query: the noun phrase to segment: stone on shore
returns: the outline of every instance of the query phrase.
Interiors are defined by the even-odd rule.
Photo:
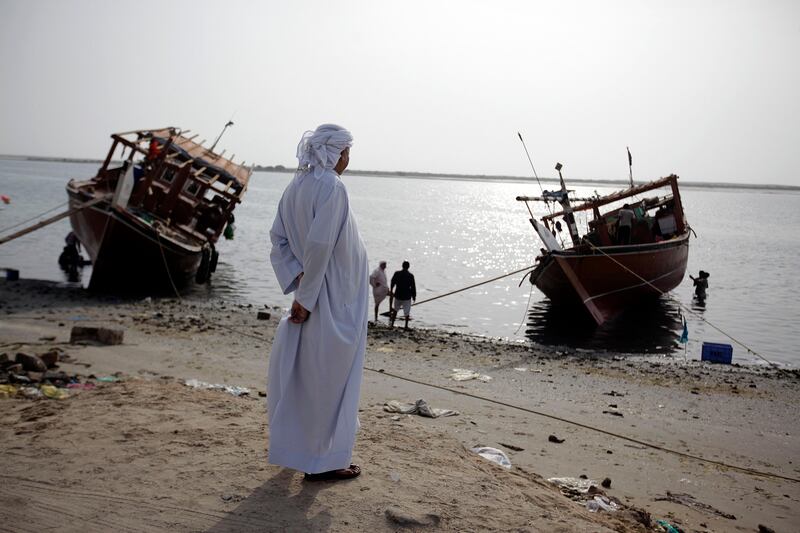
[[[20,352],[16,354],[16,362],[22,365],[23,369],[27,371],[40,372],[45,372],[47,369],[47,365],[38,355]]]
[[[39,358],[46,364],[47,368],[52,368],[56,366],[60,359],[61,353],[59,349],[53,349],[39,355]]]
[[[124,332],[123,330],[98,327],[82,326],[74,326],[71,331],[70,343],[87,342],[92,342],[107,345],[115,345],[122,344]]]

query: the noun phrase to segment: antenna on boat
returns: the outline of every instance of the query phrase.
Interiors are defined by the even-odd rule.
[[[629,173],[630,183],[631,189],[634,185],[633,181],[632,168],[632,156],[629,147],[626,146],[628,158],[629,166]]]
[[[534,175],[541,190],[543,194],[543,189],[542,187],[530,155],[524,140],[520,132],[517,133],[521,142],[522,143],[528,159]]]
[[[213,151],[219,141],[228,127],[234,125],[233,121],[229,120],[225,125],[222,130],[221,132],[215,141],[209,149],[209,151]]]

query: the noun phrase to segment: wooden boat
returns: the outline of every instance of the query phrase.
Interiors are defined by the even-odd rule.
[[[153,129],[112,134],[112,145],[104,162],[95,176],[86,180],[70,180],[66,187],[70,205],[70,221],[74,232],[91,257],[93,268],[89,288],[122,291],[178,289],[192,280],[204,284],[215,269],[218,255],[214,245],[233,218],[234,207],[242,201],[252,169],[205,148],[185,131],[174,128]]]
[[[635,186],[606,196],[578,199],[582,204],[573,207],[562,177],[560,191],[543,193],[541,197],[519,196],[516,200],[525,202],[534,201],[557,202],[562,209],[536,220],[531,209],[531,222],[544,245],[529,279],[556,305],[578,305],[584,307],[599,325],[644,299],[656,297],[676,287],[683,279],[687,265],[690,228],[685,218],[678,186],[678,176],[671,175],[652,182]],[[629,242],[620,242],[616,234],[618,213],[626,202],[635,214]],[[574,214],[582,212],[591,213],[586,234],[580,235]],[[561,219],[566,225],[571,247],[563,246],[559,239],[562,228]],[[641,196],[659,189],[667,189],[666,195],[646,197]]]

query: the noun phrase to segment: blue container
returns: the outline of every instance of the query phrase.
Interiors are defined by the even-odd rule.
[[[731,364],[732,360],[732,353],[733,349],[731,345],[718,343],[704,342],[702,348],[701,360],[716,363]]]

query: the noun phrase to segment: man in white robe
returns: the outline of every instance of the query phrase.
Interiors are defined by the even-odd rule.
[[[360,468],[350,462],[359,422],[357,415],[366,342],[368,311],[368,264],[366,252],[350,209],[348,194],[339,176],[347,166],[352,138],[348,130],[327,123],[304,135],[298,147],[299,169],[283,194],[270,234],[272,245],[270,258],[277,279],[285,294],[295,292],[290,315],[283,318],[278,326],[270,357],[267,394],[269,430],[269,463],[305,472],[307,480],[331,480],[352,478],[360,474]]]
[[[380,303],[384,300],[389,293],[389,289],[385,271],[387,265],[386,261],[381,261],[376,269],[370,275],[369,281],[371,288],[372,286],[374,301],[374,310],[375,322],[377,322]]]

